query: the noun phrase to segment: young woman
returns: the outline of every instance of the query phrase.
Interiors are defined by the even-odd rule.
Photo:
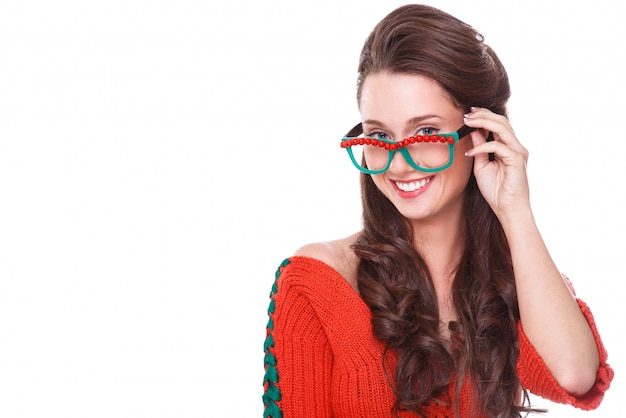
[[[265,417],[518,417],[530,410],[528,392],[583,409],[597,408],[614,375],[590,312],[555,266],[536,226],[530,206],[526,170],[527,150],[521,145],[506,117],[506,105],[510,92],[507,74],[498,58],[472,27],[433,7],[409,4],[392,12],[375,27],[362,49],[358,70],[357,98],[362,121],[342,139],[342,145],[361,174],[364,229],[344,239],[306,245],[280,265],[272,292],[265,348]]]

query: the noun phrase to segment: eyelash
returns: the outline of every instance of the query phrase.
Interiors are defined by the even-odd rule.
[[[426,126],[419,129],[418,129],[414,135],[414,136],[421,135],[431,135],[435,134],[440,130],[432,126]],[[382,135],[383,135],[387,137],[388,138],[381,138],[385,140],[390,140],[390,135],[380,131],[373,131],[368,134],[364,136],[371,137],[377,137],[377,139],[381,139],[377,136]],[[430,130],[433,132],[427,133],[423,133],[424,130]]]

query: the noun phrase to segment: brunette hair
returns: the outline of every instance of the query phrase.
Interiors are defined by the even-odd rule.
[[[464,251],[452,285],[452,298],[458,321],[451,322],[452,342],[441,336],[438,302],[429,270],[414,245],[415,231],[389,200],[375,186],[370,175],[361,173],[361,188],[363,211],[363,230],[353,248],[359,257],[358,284],[361,296],[372,312],[372,323],[375,336],[386,343],[386,355],[393,350],[398,360],[394,371],[386,368],[387,378],[396,395],[395,412],[410,410],[424,416],[424,407],[433,403],[454,404],[457,416],[460,410],[460,392],[464,379],[470,379],[475,410],[487,416],[519,417],[522,412],[537,411],[524,406],[528,401],[527,391],[522,387],[516,371],[519,348],[517,329],[519,314],[510,250],[501,225],[480,192],[472,173],[464,193],[464,211],[466,218]],[[483,36],[470,26],[443,11],[425,5],[407,5],[394,10],[375,27],[367,39],[361,53],[358,70],[357,97],[359,103],[364,82],[369,75],[383,72],[424,75],[438,82],[462,112],[473,106],[484,107],[506,116],[506,103],[511,93],[506,71],[493,50],[483,42]],[[453,401],[446,396],[450,384],[455,385],[456,395]]]

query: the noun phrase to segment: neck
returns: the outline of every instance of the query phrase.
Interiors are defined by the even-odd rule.
[[[416,248],[423,257],[431,273],[435,286],[450,285],[453,279],[464,250],[465,238],[465,220],[462,214],[462,208],[458,206],[457,210],[446,211],[435,218],[421,221],[416,221],[412,223]]]
[[[422,256],[430,272],[439,308],[441,334],[449,337],[448,323],[457,319],[452,299],[452,286],[464,250],[465,234],[466,225],[460,210],[456,217],[440,217],[438,221],[432,221],[425,223],[413,223],[415,245]]]

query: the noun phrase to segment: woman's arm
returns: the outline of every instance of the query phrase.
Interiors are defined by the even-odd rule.
[[[599,363],[598,349],[589,325],[563,278],[553,262],[537,228],[530,210],[520,213],[511,213],[501,219],[511,250],[522,326],[526,335],[541,357],[560,386],[573,396],[581,396],[588,392],[595,382]]]
[[[571,395],[583,395],[593,386],[599,365],[598,351],[590,328],[579,307],[548,252],[534,219],[530,205],[526,167],[528,152],[517,139],[506,117],[495,114],[486,109],[473,109],[465,118],[466,125],[481,129],[472,133],[474,148],[466,154],[474,158],[474,172],[481,192],[500,221],[506,235],[511,251],[520,311],[521,323],[526,335],[560,385]],[[495,141],[486,143],[486,131],[493,132]],[[495,161],[489,161],[487,153],[495,153]]]

